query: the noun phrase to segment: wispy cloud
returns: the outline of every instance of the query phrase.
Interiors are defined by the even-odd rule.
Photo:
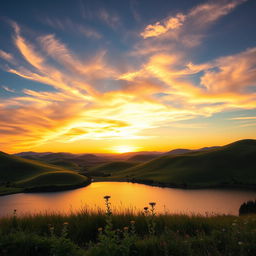
[[[48,18],[44,18],[42,22],[45,23],[51,27],[55,29],[75,34],[82,36],[86,36],[87,38],[100,39],[102,36],[97,30],[87,25],[76,23],[70,19],[68,18],[62,19],[54,18],[46,17]]]
[[[256,126],[256,123],[246,123],[248,124],[242,124],[238,126],[240,127],[244,127],[242,128],[247,127]]]
[[[230,109],[238,108],[251,109],[255,108],[256,97],[256,93],[247,89],[251,88],[255,88],[255,62],[256,58],[255,53],[255,47],[235,55],[222,57],[207,63],[196,65],[192,63],[187,64],[183,57],[178,55],[158,54],[151,56],[148,62],[142,65],[141,69],[122,74],[119,78],[132,82],[139,80],[156,78],[165,84],[165,88],[162,84],[158,89],[165,94],[158,99],[164,104],[171,105],[173,101],[180,106],[180,110],[185,109],[199,115],[211,115],[218,112]],[[201,87],[188,80],[191,74],[197,75],[201,81]]]
[[[142,18],[141,17],[140,12],[139,14],[138,8],[139,2],[136,0],[130,0],[130,6],[131,12],[134,18],[137,22],[140,22]]]
[[[115,29],[121,25],[121,18],[115,13],[111,12],[106,9],[103,8],[99,10],[98,15],[99,19],[101,20],[110,27],[114,29]]]
[[[230,91],[234,92],[236,91],[241,93],[245,92],[248,88],[256,86],[255,82],[256,80],[256,48],[252,48],[246,50],[240,53],[230,56],[220,58],[208,64],[213,68],[208,69],[205,73],[201,78],[201,84],[205,86],[209,91],[216,92],[225,92]]]
[[[217,0],[215,1],[209,1],[203,4],[201,4],[191,9],[186,13],[178,13],[175,15],[156,22],[153,24],[147,25],[144,30],[140,35],[145,39],[150,38],[157,38],[160,40],[164,40],[168,39],[178,43],[189,47],[193,47],[199,44],[204,37],[205,30],[217,21],[222,17],[230,13],[234,8],[248,0]]]
[[[145,29],[141,34],[141,35],[143,38],[156,37],[161,35],[164,34],[170,30],[174,30],[177,29],[182,26],[184,21],[185,21],[186,16],[182,14],[178,13],[175,17],[171,17],[161,23],[159,21],[152,25],[148,25]]]
[[[228,119],[230,120],[252,120],[256,119],[256,117],[254,116],[248,116],[250,117],[247,116],[245,117],[236,117]]]
[[[6,52],[2,50],[0,50],[0,58],[1,58],[9,62],[13,62],[13,56],[9,53]]]
[[[13,93],[16,92],[15,90],[7,86],[2,86],[2,87],[5,91]]]

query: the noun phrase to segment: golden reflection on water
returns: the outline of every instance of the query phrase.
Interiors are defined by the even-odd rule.
[[[0,213],[1,216],[11,214],[15,208],[19,214],[45,212],[55,212],[68,213],[71,211],[77,211],[87,207],[93,210],[104,209],[104,202],[103,198],[106,194],[111,196],[111,201],[112,209],[122,211],[129,208],[135,211],[142,211],[145,206],[150,202],[157,202],[156,209],[158,213],[164,213],[167,211],[171,213],[202,214],[206,213],[210,214],[214,213],[219,214],[238,214],[238,210],[241,204],[246,201],[255,199],[256,195],[256,191],[236,190],[210,189],[194,190],[188,190],[168,188],[161,188],[138,184],[123,182],[95,182],[86,187],[78,189],[61,192],[47,193],[37,193],[17,194],[0,197],[1,212]]]

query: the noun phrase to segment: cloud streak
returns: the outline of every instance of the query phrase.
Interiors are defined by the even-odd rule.
[[[186,16],[182,14],[178,13],[175,17],[171,17],[164,21],[162,25],[159,21],[152,25],[148,25],[145,29],[141,34],[141,35],[143,38],[156,37],[161,35],[164,34],[170,30],[174,30],[180,28],[185,20]]]
[[[2,87],[5,91],[13,93],[16,92],[15,90],[7,86],[2,86]]]
[[[234,10],[237,6],[247,1],[248,0],[217,0],[215,1],[209,1],[203,4],[201,4],[191,9],[186,13],[178,13],[172,16],[148,25],[145,28],[140,34],[144,39],[155,39],[153,42],[154,45],[158,44],[158,47],[168,39],[168,44],[172,43],[181,44],[187,47],[194,47],[200,44],[205,35],[204,36],[205,31],[222,17],[228,14]]]

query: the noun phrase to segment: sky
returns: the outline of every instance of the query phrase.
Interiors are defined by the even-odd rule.
[[[166,151],[176,148],[199,148],[205,146],[223,145],[237,140],[249,138],[256,139],[256,35],[255,30],[256,18],[255,14],[256,0],[216,0],[212,1],[184,0],[122,0],[25,1],[9,0],[1,3],[0,20],[0,150],[9,153],[25,151],[43,151],[80,153],[89,152]]]

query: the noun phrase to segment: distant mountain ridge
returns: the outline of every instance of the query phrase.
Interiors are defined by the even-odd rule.
[[[76,154],[64,152],[36,152],[30,151],[26,152],[22,152],[14,154],[13,155],[22,157],[28,159],[37,160],[48,163],[62,166],[67,167],[71,167],[76,169],[83,168],[88,168],[107,163],[114,161],[122,161],[141,162],[145,162],[153,159],[163,155],[169,155],[182,154],[190,152],[202,151],[207,150],[218,148],[217,146],[215,147],[207,147],[194,150],[188,149],[175,149],[167,152],[149,151],[130,152],[119,154],[98,154],[86,153]]]
[[[165,153],[162,154],[164,155],[170,155],[183,154],[191,152],[195,152],[209,150],[216,149],[220,147],[221,146],[215,146],[211,147],[205,147],[197,149],[176,149],[169,151]]]

